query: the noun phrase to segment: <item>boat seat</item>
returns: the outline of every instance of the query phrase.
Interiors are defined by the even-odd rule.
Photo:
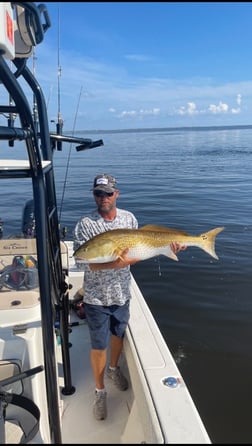
[[[37,261],[37,255],[36,238],[18,238],[16,239],[1,239],[0,242],[0,292],[13,287],[8,286],[8,281],[6,284],[6,279],[9,271],[4,272],[8,267],[12,268],[14,258],[18,256],[29,256]],[[62,269],[67,273],[69,268],[68,261],[68,248],[66,244],[62,241],[60,241],[60,249],[61,253]],[[32,268],[29,279],[35,283],[29,283],[27,289],[32,289],[37,288],[35,281],[35,276],[32,275]],[[16,292],[20,287],[18,286],[14,288]],[[37,271],[33,269],[33,273],[34,271],[37,275]]]
[[[7,263],[8,265],[11,257],[11,259],[16,255],[32,255],[36,256],[37,252],[36,243],[36,238],[11,238],[9,239],[0,239],[0,261],[3,268]]]
[[[37,259],[36,252],[36,239],[21,239],[0,239],[0,310],[11,310],[15,313],[17,309],[27,309],[38,306],[40,297],[38,283],[38,273],[35,264],[32,268],[27,268],[25,272],[22,271],[23,266],[14,266],[13,262],[15,258],[19,258],[23,259],[23,256],[29,256],[35,260]],[[0,321],[4,322],[4,314],[1,313]]]
[[[36,240],[35,238],[17,238],[15,239],[0,239],[0,263],[3,267],[8,264],[12,263],[11,261],[14,255],[32,255],[36,257],[37,253]],[[60,240],[60,245],[62,264],[63,269],[68,269],[68,249],[67,244]]]
[[[26,273],[20,272],[21,276],[16,279],[9,276],[16,273],[15,268],[13,273],[13,258],[20,256],[29,256],[37,261],[37,250],[35,238],[17,238],[13,239],[0,239],[0,310],[10,311],[12,314],[8,313],[8,318],[6,318],[6,312],[0,312],[0,324],[5,324],[6,320],[12,321],[12,323],[16,323],[20,322],[20,318],[38,318],[40,303],[40,292],[38,282],[38,272],[36,267],[26,268]],[[63,269],[68,276],[69,265],[68,264],[68,246],[61,240],[60,245],[62,264]],[[22,314],[18,314],[17,310],[22,310]]]

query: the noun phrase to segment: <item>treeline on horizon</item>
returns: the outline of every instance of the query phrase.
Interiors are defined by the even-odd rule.
[[[107,134],[108,133],[126,133],[149,132],[166,131],[170,132],[175,131],[203,131],[220,130],[224,130],[247,129],[252,129],[252,125],[226,125],[222,126],[194,126],[188,127],[190,126],[180,127],[171,127],[149,128],[141,128],[119,129],[115,129],[107,130],[103,129],[83,130],[75,130],[75,134],[91,133],[95,133],[99,134],[103,133]]]

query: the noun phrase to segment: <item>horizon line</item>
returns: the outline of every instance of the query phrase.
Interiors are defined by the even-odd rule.
[[[167,130],[165,131],[184,130],[205,130],[224,129],[222,130],[229,129],[239,129],[252,128],[252,124],[247,124],[241,125],[243,124],[235,125],[221,125],[199,126],[194,126],[160,127],[137,128],[117,129],[103,129],[81,130],[76,130],[75,133],[110,133],[137,132],[141,132],[162,131]],[[70,130],[66,130],[66,132],[73,132]]]

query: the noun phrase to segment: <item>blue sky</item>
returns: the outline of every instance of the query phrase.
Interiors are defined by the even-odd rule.
[[[52,25],[46,33],[43,41],[36,49],[36,73],[45,94],[50,119],[57,119],[58,107],[58,84],[60,88],[60,109],[64,122],[64,129],[73,130],[118,129],[163,127],[230,125],[252,125],[252,2],[202,2],[198,3],[170,2],[74,2],[45,2]],[[62,76],[57,76],[60,65]]]

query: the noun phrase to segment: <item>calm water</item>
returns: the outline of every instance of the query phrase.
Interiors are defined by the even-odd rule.
[[[92,134],[82,136],[105,141],[103,147],[76,153],[75,148],[66,144],[61,152],[56,152],[54,158],[57,193],[62,226],[68,227],[68,238],[72,238],[72,232],[77,219],[94,206],[91,190],[93,177],[98,173],[107,172],[117,176],[120,193],[118,206],[131,210],[137,217],[140,225],[153,223],[181,229],[195,235],[218,226],[224,226],[225,230],[216,237],[216,251],[220,260],[215,260],[199,249],[191,247],[179,254],[179,262],[164,258],[146,260],[132,267],[132,271],[147,301],[196,403],[213,443],[252,443],[251,413],[252,409],[252,236],[252,129],[187,130],[162,130],[149,132]],[[20,221],[24,204],[31,196],[27,192],[31,180],[22,180],[23,188],[19,188],[21,181],[1,180],[1,207],[0,216],[4,221],[4,236],[20,232]],[[16,157],[17,148],[11,148],[5,158]],[[13,216],[16,224],[12,225]]]

